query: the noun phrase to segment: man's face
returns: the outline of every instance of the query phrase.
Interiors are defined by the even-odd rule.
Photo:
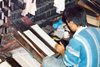
[[[74,32],[76,31],[76,29],[77,25],[72,21],[68,22],[67,20],[66,22],[71,30]]]

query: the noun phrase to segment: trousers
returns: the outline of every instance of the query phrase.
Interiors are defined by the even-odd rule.
[[[42,65],[42,67],[68,67],[66,66],[65,65],[60,55],[58,58],[50,56],[46,56],[43,60]]]

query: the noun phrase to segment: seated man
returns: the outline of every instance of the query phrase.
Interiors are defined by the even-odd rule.
[[[62,19],[64,22],[65,23],[69,26],[70,30],[73,30],[71,31],[75,32],[72,39],[69,42],[68,47],[67,45],[65,49],[63,45],[60,41],[60,44],[56,44],[55,48],[58,52],[59,53],[62,55],[57,58],[53,57],[50,57],[48,56],[44,58],[42,63],[42,67],[75,67],[73,66],[78,67],[100,67],[100,29],[98,29],[91,27],[87,27],[86,13],[82,7],[78,5],[72,4],[68,4],[66,9],[64,11],[62,17]]]

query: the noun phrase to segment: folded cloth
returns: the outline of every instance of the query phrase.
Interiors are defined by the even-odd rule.
[[[25,14],[31,13],[29,14],[35,15],[35,11],[37,10],[36,7],[36,0],[34,0],[34,2],[31,1],[33,0],[24,0],[25,4],[26,2],[26,7],[25,8],[22,12],[22,15],[25,16],[27,15]]]
[[[65,0],[54,0],[54,5],[57,9],[56,12],[59,13],[61,12],[59,11],[64,11],[65,7]]]

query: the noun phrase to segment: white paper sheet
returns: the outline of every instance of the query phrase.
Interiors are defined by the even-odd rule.
[[[40,63],[35,59],[23,48],[18,48],[20,49],[17,49],[13,51],[12,50],[13,56],[13,58],[23,67],[40,67]],[[7,67],[8,67],[8,66],[7,65]]]
[[[31,26],[31,28],[37,32],[44,40],[50,44],[50,46],[54,48],[57,43],[45,32],[36,24],[36,25]]]
[[[50,47],[48,47],[36,36],[29,30],[25,31],[24,34],[32,40],[41,50],[49,56],[51,56],[55,54],[51,49],[48,48]]]
[[[5,61],[1,63],[0,66],[1,67],[12,67],[10,64],[9,65],[7,61]]]

